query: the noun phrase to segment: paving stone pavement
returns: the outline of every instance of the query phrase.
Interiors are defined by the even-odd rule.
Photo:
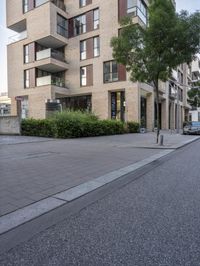
[[[16,136],[14,137],[0,136],[0,216],[8,213],[65,190],[83,183],[92,179],[142,160],[159,152],[155,143],[155,134],[150,133],[146,134],[130,134],[126,135],[76,139],[60,140],[56,140],[41,138],[24,137]],[[192,139],[192,136],[183,136],[166,134],[166,148],[172,147]]]

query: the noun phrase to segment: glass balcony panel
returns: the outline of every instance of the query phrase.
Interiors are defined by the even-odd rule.
[[[36,53],[36,60],[40,60],[48,58],[50,58],[50,57],[58,60],[61,61],[65,62],[65,58],[64,53],[61,52],[50,48],[48,49],[47,49],[40,51]]]
[[[37,7],[47,2],[49,2],[49,0],[35,0],[35,6]]]
[[[23,39],[27,38],[27,31],[23,31],[23,32],[17,34],[10,37],[9,38],[9,44],[19,41],[23,40]]]
[[[51,56],[51,49],[49,49],[51,48],[40,51],[36,53],[36,60],[40,60],[48,58],[52,57]]]
[[[66,62],[65,61],[65,57],[64,53],[61,52],[53,49],[51,49],[51,57],[60,61]]]
[[[39,86],[51,85],[51,75],[47,76],[45,76],[37,78],[36,81],[36,85]]]
[[[145,15],[143,14],[139,8],[137,8],[137,15],[146,25],[147,23],[147,19]]]
[[[65,81],[63,78],[52,75],[47,75],[49,76],[38,77],[36,80],[36,85],[39,86],[52,85],[60,87],[62,87],[66,88]]]

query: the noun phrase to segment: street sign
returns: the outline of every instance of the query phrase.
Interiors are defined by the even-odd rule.
[[[23,101],[24,99],[24,97],[20,96],[16,96],[15,99],[17,101]]]

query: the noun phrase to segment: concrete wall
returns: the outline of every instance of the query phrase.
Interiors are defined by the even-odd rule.
[[[20,134],[20,121],[18,117],[16,116],[3,116],[5,117],[0,117],[0,134],[14,134],[12,135]]]

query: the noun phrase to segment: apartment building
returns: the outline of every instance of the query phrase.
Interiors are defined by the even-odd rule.
[[[124,66],[117,64],[113,59],[110,41],[113,36],[118,36],[120,27],[119,20],[126,15],[130,15],[135,23],[139,23],[146,26],[148,0],[7,0],[7,27],[17,32],[8,46],[8,84],[9,96],[12,100],[12,115],[16,113],[20,103],[23,117],[45,118],[51,108],[57,109],[60,102],[63,108],[90,110],[103,119],[117,119],[125,121],[143,121],[144,126],[151,130],[155,127],[155,96],[154,89],[148,84],[131,82]],[[185,87],[178,86],[178,81],[187,83],[187,66],[177,69],[177,79],[164,83],[160,83],[160,109],[161,119],[160,123],[163,129],[175,128],[177,123],[181,124],[188,110]],[[176,115],[182,119],[176,119]]]

